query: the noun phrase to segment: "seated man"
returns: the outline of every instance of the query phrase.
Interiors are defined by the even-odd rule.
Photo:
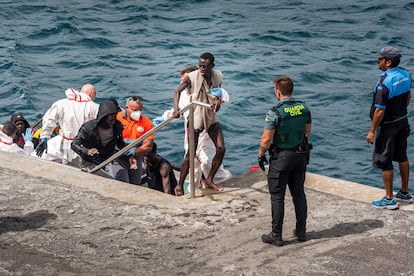
[[[122,132],[123,128],[120,122],[115,118],[118,111],[118,106],[115,100],[110,99],[101,103],[99,107],[97,118],[86,122],[80,128],[71,145],[72,150],[78,154],[82,160],[81,168],[92,168],[106,160],[114,154],[118,149],[122,149],[127,145],[122,138]],[[135,151],[135,147],[132,151],[128,151],[125,155],[118,158],[119,159],[125,159],[127,162],[119,162],[116,166],[114,163],[107,165],[105,171],[115,179],[126,182],[129,182],[128,176],[129,164],[127,155],[133,154],[131,153]],[[122,164],[128,164],[123,167]]]
[[[139,138],[153,128],[152,121],[142,113],[143,107],[143,98],[139,96],[132,96],[127,98],[125,110],[118,112],[117,116],[117,120],[122,124],[123,128],[122,136],[127,143],[130,143]],[[128,171],[128,179],[131,184],[141,185],[142,165],[144,155],[151,151],[154,137],[154,133],[149,136],[141,144],[136,147],[136,152],[134,155],[135,160],[130,160],[137,166],[132,166]],[[120,159],[116,162],[126,162],[124,159]],[[129,164],[119,164],[126,167]]]
[[[28,122],[20,112],[16,112],[18,113],[14,113],[11,117],[10,120],[16,127],[16,134],[14,138],[13,137],[13,142],[17,144],[20,148],[24,148],[25,142],[23,135],[25,135],[27,127],[28,128],[30,128],[30,124]]]
[[[12,141],[15,137],[17,132],[17,128],[15,124],[11,122],[6,122],[2,127],[0,134],[0,150],[7,152],[16,152],[23,153],[29,155],[34,149],[32,141],[32,133],[31,128],[26,128],[26,133],[22,136],[24,141],[24,147],[22,148],[18,146],[19,145]]]
[[[144,158],[144,161],[146,165],[146,172],[148,180],[148,187],[169,194],[176,195],[174,190],[177,184],[177,181],[174,174],[172,165],[170,164],[171,163],[156,153],[157,147],[156,143],[153,142],[152,151],[146,154]]]

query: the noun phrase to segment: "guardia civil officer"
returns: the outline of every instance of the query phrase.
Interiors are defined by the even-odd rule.
[[[272,223],[272,231],[268,234],[262,235],[262,242],[268,243],[283,247],[282,228],[284,216],[284,202],[286,186],[288,186],[293,199],[296,215],[296,226],[294,232],[300,242],[306,241],[306,235],[307,205],[306,196],[304,190],[304,184],[307,162],[309,151],[308,139],[311,131],[311,115],[310,111],[304,102],[295,100],[292,96],[293,88],[293,80],[286,76],[281,76],[273,80],[275,94],[279,103],[267,112],[265,119],[265,123],[258,154],[258,161],[262,170],[265,170],[264,164],[268,162],[266,157],[266,153],[269,149],[270,159],[270,164],[268,174],[268,185],[271,201]]]

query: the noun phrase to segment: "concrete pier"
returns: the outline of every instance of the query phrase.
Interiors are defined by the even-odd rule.
[[[356,183],[307,173],[306,190],[308,202],[308,241],[299,244],[291,233],[295,226],[294,210],[289,193],[287,193],[283,236],[285,243],[283,248],[261,243],[261,235],[270,231],[271,220],[269,196],[265,174],[260,170],[235,177],[224,183],[225,192],[202,194],[198,190],[196,198],[170,196],[149,189],[128,184],[86,173],[74,168],[21,155],[0,152],[0,275],[414,275],[414,204],[402,204],[399,210],[374,209],[369,202],[384,195],[384,190]]]

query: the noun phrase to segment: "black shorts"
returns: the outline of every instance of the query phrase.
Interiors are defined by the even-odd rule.
[[[383,170],[392,170],[393,166],[392,161],[403,162],[408,160],[407,155],[407,138],[410,132],[410,126],[407,119],[402,120],[402,121],[387,125],[382,125],[378,127],[375,139],[375,147],[372,161],[374,167],[379,168]]]

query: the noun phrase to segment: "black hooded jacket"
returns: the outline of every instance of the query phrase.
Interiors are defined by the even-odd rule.
[[[78,133],[74,139],[71,145],[72,150],[79,154],[81,158],[87,161],[92,162],[95,164],[99,164],[107,159],[114,154],[118,150],[115,148],[121,149],[126,146],[122,136],[123,126],[117,119],[113,127],[113,137],[107,145],[103,146],[99,135],[98,128],[99,123],[107,116],[111,114],[116,114],[118,111],[118,107],[115,101],[111,100],[106,100],[100,104],[97,116],[97,118],[84,123],[81,127]],[[87,153],[90,148],[96,148],[100,153],[90,157]]]

